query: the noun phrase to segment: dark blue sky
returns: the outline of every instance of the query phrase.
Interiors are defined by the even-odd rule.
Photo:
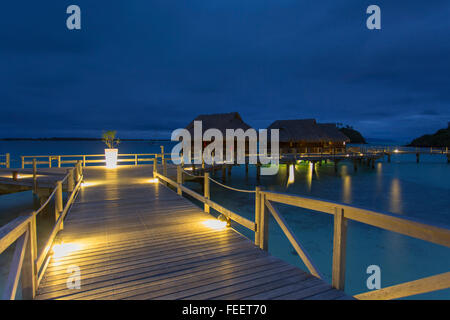
[[[326,122],[340,122],[352,125],[368,137],[407,139],[445,127],[450,118],[450,1],[392,1],[330,0],[314,1],[292,0],[138,0],[104,1],[96,0],[24,1],[2,1],[0,13],[0,137],[85,136],[98,136],[103,129],[116,129],[121,137],[156,137],[169,138],[172,129],[183,127],[198,114],[237,111],[253,127],[266,127],[275,119],[314,118]],[[69,31],[66,27],[66,7],[71,4],[80,5],[82,12],[82,31]],[[366,28],[366,7],[371,4],[380,5],[382,12],[382,30],[372,32]]]

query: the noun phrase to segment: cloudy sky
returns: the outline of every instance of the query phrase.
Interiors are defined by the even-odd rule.
[[[257,128],[266,127],[275,119],[315,118],[324,122],[339,122],[352,125],[369,138],[407,139],[445,127],[450,118],[450,0],[402,1],[326,0],[316,1],[294,0],[115,0],[28,1],[16,0],[2,3],[0,13],[0,137],[98,136],[104,129],[117,129],[121,138],[169,138],[173,129],[186,126],[197,114],[238,111],[247,123]],[[66,27],[66,7],[72,4],[80,5],[82,12],[82,31],[69,31]],[[366,9],[371,3],[381,6],[382,30],[371,31],[366,28]]]

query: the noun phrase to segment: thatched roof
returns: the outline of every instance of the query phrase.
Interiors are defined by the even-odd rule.
[[[335,124],[325,123],[327,124],[318,124],[315,119],[300,119],[296,120],[278,120],[272,123],[267,129],[279,129],[280,142],[311,142],[315,143],[332,141],[333,142],[350,142],[349,138],[339,131]]]
[[[203,132],[211,128],[219,129],[225,137],[226,129],[242,129],[245,131],[251,127],[243,121],[240,115],[236,111],[231,113],[213,114],[203,115],[199,115],[185,128],[191,133],[192,137],[194,133],[194,121],[202,121],[202,128]]]

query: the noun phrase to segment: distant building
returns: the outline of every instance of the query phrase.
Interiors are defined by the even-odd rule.
[[[244,122],[238,112],[232,112],[230,113],[209,114],[203,115],[199,115],[192,121],[189,124],[186,128],[190,133],[193,141],[194,141],[194,121],[202,121],[202,137],[206,130],[211,129],[216,129],[220,130],[223,136],[224,141],[223,150],[224,160],[226,153],[226,129],[241,129],[245,131],[251,128],[248,124]],[[202,144],[204,149],[210,142],[205,142]],[[246,141],[246,153],[248,150],[248,141]],[[234,151],[236,151],[236,140],[234,146]],[[192,152],[194,151],[193,144],[192,145]]]
[[[213,114],[199,115],[192,121],[189,124],[186,128],[191,134],[192,138],[194,135],[194,121],[202,121],[202,135],[207,130],[211,128],[218,129],[222,132],[224,138],[226,133],[226,129],[242,129],[245,131],[251,127],[243,121],[241,117],[238,112],[233,112],[231,113],[223,113]]]
[[[340,131],[339,131],[335,124],[329,123],[318,124],[315,119],[301,119],[297,120],[278,120],[272,123],[267,129],[279,129],[279,133],[280,153],[324,153],[343,152],[346,148],[346,144],[351,140]]]

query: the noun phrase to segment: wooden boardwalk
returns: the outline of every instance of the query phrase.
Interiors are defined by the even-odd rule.
[[[149,183],[152,174],[152,166],[123,167],[116,170],[107,170],[103,168],[84,168],[85,183],[64,222],[64,230],[59,233],[57,240],[67,251],[60,257],[53,255],[38,289],[36,299],[252,299],[347,299],[351,298],[315,277],[270,255],[256,246],[248,239],[230,228],[218,230],[208,227],[204,222],[214,218],[162,184]],[[68,269],[78,267],[81,273],[80,289],[69,289],[67,285]]]

